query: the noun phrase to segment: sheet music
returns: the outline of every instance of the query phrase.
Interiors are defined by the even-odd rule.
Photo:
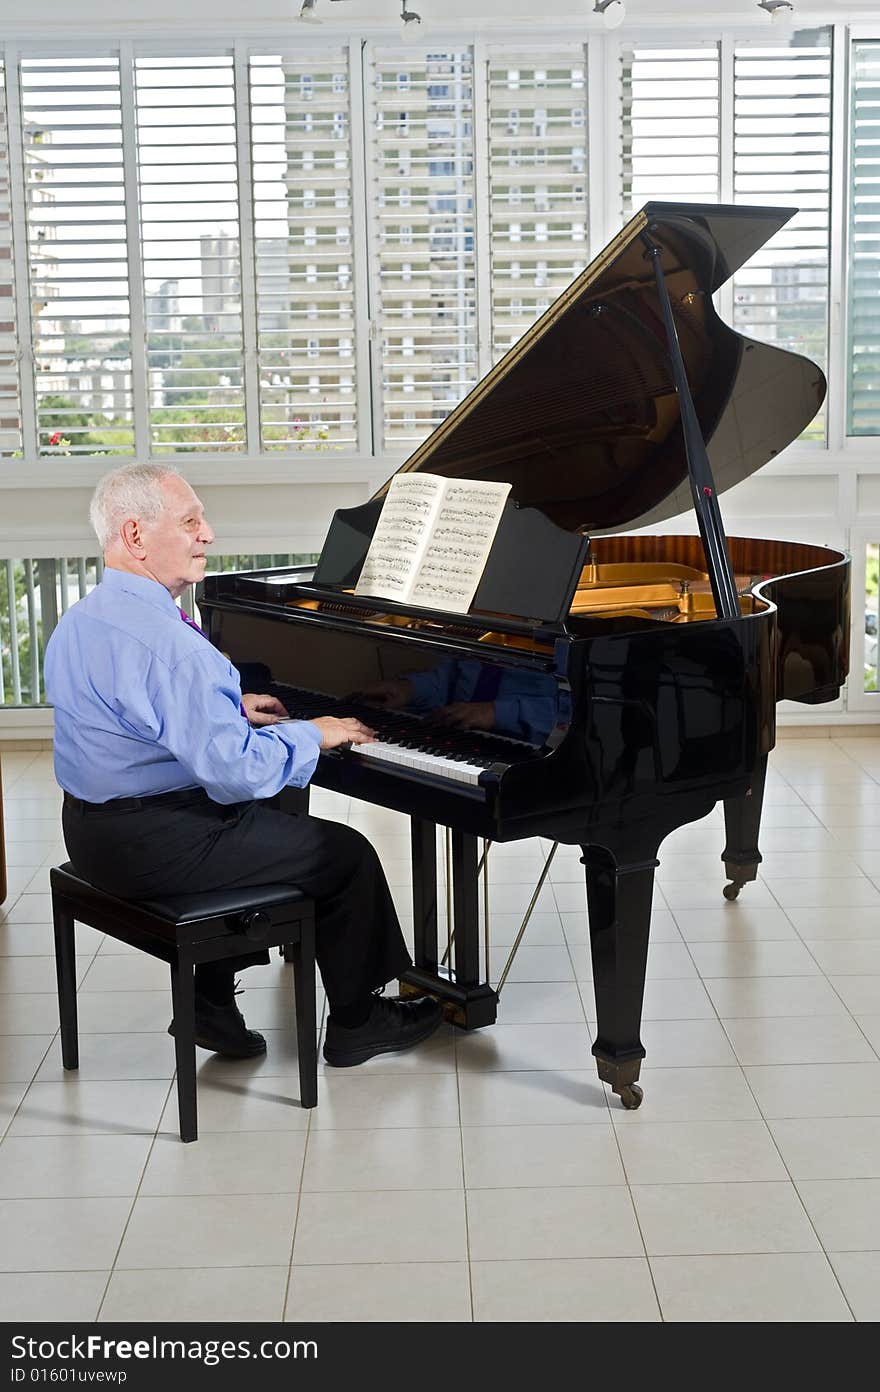
[[[460,613],[467,612],[481,578],[510,489],[510,484],[446,478],[425,473],[397,474],[392,481],[354,593],[387,598]]]

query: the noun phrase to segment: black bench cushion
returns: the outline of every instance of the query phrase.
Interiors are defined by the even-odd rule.
[[[267,884],[230,888],[163,897],[159,899],[130,901],[140,909],[173,923],[177,924],[220,916],[234,915],[271,906],[306,899],[304,893],[293,885]],[[78,875],[72,864],[68,862],[56,868],[59,878],[63,876],[72,883],[60,886],[72,894],[79,892],[87,896],[101,895],[109,901],[122,904],[129,902],[103,892]]]

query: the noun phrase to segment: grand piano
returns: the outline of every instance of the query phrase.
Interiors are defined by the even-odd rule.
[[[244,689],[275,690],[293,715],[357,714],[378,731],[373,744],[323,753],[312,782],[411,816],[415,963],[400,985],[405,992],[432,992],[463,1029],[492,1024],[499,996],[489,977],[489,942],[481,940],[479,869],[491,844],[538,836],[582,848],[596,1000],[598,1072],[629,1109],[640,1105],[641,1018],[654,874],[663,838],[724,802],[728,899],[756,876],[764,780],[779,699],[819,704],[836,698],[848,670],[849,561],[842,552],[797,542],[726,538],[717,497],[777,456],[813,419],[826,394],[823,373],[807,358],[749,340],[719,320],[711,296],[793,213],[776,208],[649,203],[640,211],[401,467],[459,478],[506,481],[512,489],[475,599],[466,615],[355,596],[353,592],[388,485],[363,506],[336,512],[317,566],[207,577],[198,602],[207,633],[242,672]],[[449,859],[446,930],[439,942],[437,828],[445,828]],[[697,535],[628,535],[689,510],[696,514]]]

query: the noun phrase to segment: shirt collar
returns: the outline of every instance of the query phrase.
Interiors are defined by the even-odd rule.
[[[113,590],[126,591],[150,603],[166,612],[177,614],[179,609],[167,588],[154,579],[105,566],[101,583]]]

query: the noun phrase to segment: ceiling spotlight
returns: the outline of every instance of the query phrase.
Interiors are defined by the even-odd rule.
[[[300,11],[298,17],[300,21],[310,23],[320,24],[321,22],[316,13],[317,0],[302,0]]]
[[[783,26],[794,18],[794,5],[788,0],[758,0],[758,6],[768,14],[772,23]]]
[[[594,9],[595,14],[601,15],[605,28],[610,30],[618,27],[623,23],[626,13],[624,0],[595,0]]]
[[[422,22],[421,16],[407,7],[406,0],[401,0],[401,9],[399,23],[402,38],[408,39],[415,36],[417,32],[416,25],[421,26]]]

